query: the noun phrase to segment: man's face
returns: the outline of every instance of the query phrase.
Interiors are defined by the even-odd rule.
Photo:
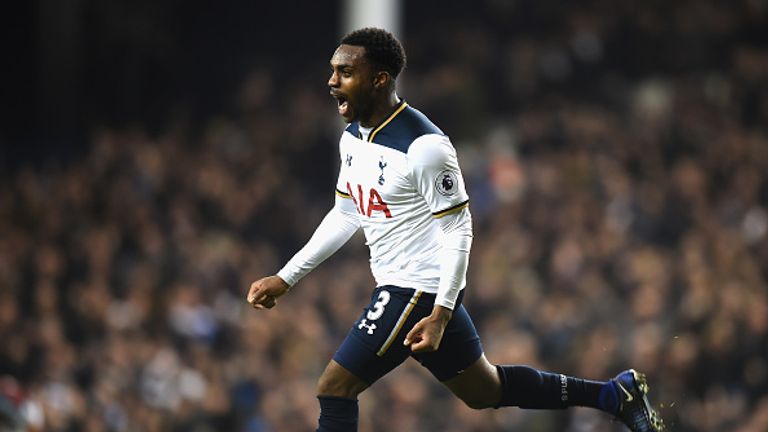
[[[337,101],[339,113],[347,123],[357,120],[365,119],[370,115],[374,89],[374,75],[372,66],[365,58],[365,47],[341,44],[337,49],[330,62],[332,74],[328,82],[330,93]]]

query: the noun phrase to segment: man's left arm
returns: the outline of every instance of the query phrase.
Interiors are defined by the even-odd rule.
[[[414,352],[426,352],[438,349],[444,330],[451,318],[459,293],[466,283],[466,276],[472,240],[472,221],[468,206],[468,198],[454,148],[447,137],[432,135],[416,140],[409,150],[409,162],[414,183],[431,208],[443,231],[443,235],[440,256],[440,279],[438,291],[432,313],[417,323],[405,338],[404,344],[409,345]]]

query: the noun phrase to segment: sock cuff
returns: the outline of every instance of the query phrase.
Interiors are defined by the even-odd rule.
[[[564,409],[568,407],[568,379],[565,375],[539,371],[531,367],[518,365],[510,366],[504,366],[496,365],[502,387],[502,396],[498,406],[515,406],[526,409]]]
[[[359,400],[336,396],[317,396],[321,409],[321,416],[325,417],[329,417],[342,419],[357,420],[358,416],[358,401]]]
[[[357,399],[353,399],[340,396],[322,395],[318,395],[317,398],[321,401],[325,400],[330,401],[348,402],[357,403],[358,401]]]

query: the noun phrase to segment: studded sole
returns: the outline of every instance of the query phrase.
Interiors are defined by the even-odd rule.
[[[650,419],[652,425],[658,432],[662,432],[666,430],[662,419],[653,407],[651,407],[646,397],[650,388],[647,383],[647,379],[645,374],[632,370],[633,377],[641,393],[642,393],[646,408],[648,411]]]

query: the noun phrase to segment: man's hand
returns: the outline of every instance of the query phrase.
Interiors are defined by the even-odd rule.
[[[430,316],[424,318],[414,325],[405,338],[404,345],[409,346],[413,352],[432,352],[438,350],[445,329],[452,316],[452,311],[439,305],[435,305]]]
[[[277,275],[263,278],[256,281],[251,284],[247,297],[247,301],[256,309],[270,309],[276,305],[278,298],[287,293],[290,288],[288,284]]]

